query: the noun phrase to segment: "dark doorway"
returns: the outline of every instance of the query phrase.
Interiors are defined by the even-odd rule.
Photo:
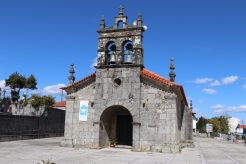
[[[117,118],[117,139],[118,145],[127,145],[132,146],[132,116],[130,115],[118,115]]]
[[[118,105],[113,105],[115,106],[111,106],[104,110],[102,114],[101,115],[100,119],[99,138],[99,143],[100,147],[105,147],[110,146],[111,139],[112,140],[116,140],[116,144],[119,145],[127,145],[132,146],[133,140],[132,132],[133,130],[132,124],[133,120],[131,113],[125,107]]]

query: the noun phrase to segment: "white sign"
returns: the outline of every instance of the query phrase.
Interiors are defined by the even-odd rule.
[[[206,124],[206,131],[207,133],[212,132],[213,132],[213,124]]]
[[[236,131],[236,133],[241,134],[243,134],[243,128],[237,128]]]
[[[80,102],[79,117],[79,121],[87,121],[88,109],[88,107],[89,101],[85,100],[83,100],[81,101]]]

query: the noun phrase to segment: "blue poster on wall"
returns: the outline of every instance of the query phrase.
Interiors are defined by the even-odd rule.
[[[79,121],[87,121],[88,111],[88,107],[89,101],[85,100],[81,101],[80,102],[79,117]]]

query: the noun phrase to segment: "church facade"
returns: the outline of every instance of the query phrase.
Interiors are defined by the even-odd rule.
[[[162,77],[152,72],[145,68],[143,62],[144,56],[142,44],[144,31],[142,18],[140,15],[132,26],[127,23],[127,16],[124,15],[123,8],[120,7],[118,15],[113,26],[107,28],[103,16],[100,22],[100,29],[98,32],[98,60],[96,68],[96,72],[76,82],[75,81],[73,64],[71,65],[70,72],[70,85],[61,89],[67,91],[66,108],[65,131],[65,138],[61,145],[68,146],[78,147],[101,148],[108,147],[113,139],[119,145],[126,145],[131,146],[133,150],[140,151],[179,152],[182,146],[192,144],[192,112],[187,102],[183,87],[175,83],[175,77],[173,60],[171,60],[170,73],[170,79]]]

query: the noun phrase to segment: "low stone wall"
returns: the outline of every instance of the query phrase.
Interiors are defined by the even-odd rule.
[[[41,116],[43,113],[45,109],[45,107],[43,106],[41,106],[37,109],[33,108],[31,104],[30,103],[25,106],[23,106],[19,104],[15,105],[16,104],[11,104],[9,109],[8,109],[11,114],[12,112],[12,115],[17,115],[17,116],[21,115],[28,116]]]

